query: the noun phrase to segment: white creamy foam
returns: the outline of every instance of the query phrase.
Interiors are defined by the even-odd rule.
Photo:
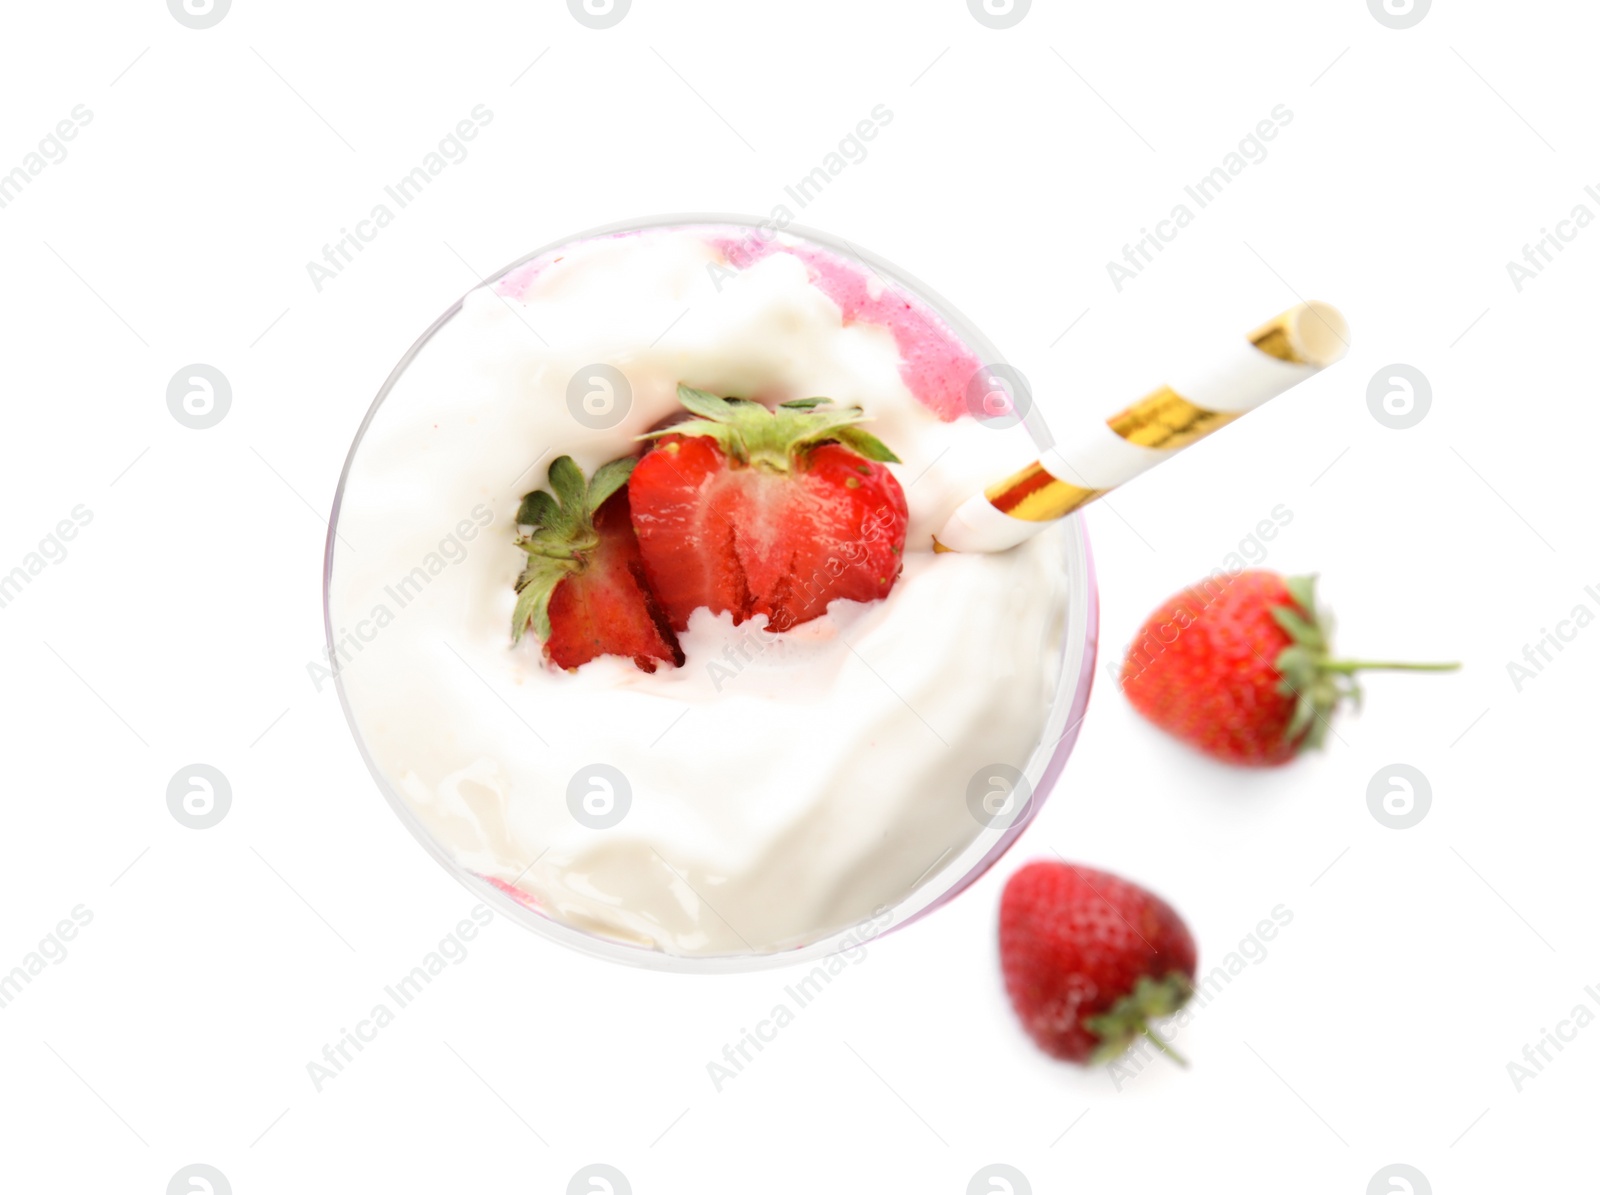
[[[418,354],[378,410],[352,462],[340,514],[330,599],[335,635],[353,646],[341,674],[354,719],[375,763],[462,867],[516,885],[550,916],[608,938],[685,956],[765,952],[806,944],[862,920],[934,878],[982,829],[967,809],[968,779],[994,762],[1023,767],[1040,737],[1057,682],[1067,585],[1055,536],[997,555],[932,554],[931,537],[965,496],[1035,455],[1025,433],[937,419],[906,388],[893,335],[877,325],[848,325],[794,257],[778,252],[716,286],[709,265],[722,260],[703,230],[663,230],[580,243],[541,271],[519,300],[480,288]],[[611,656],[568,674],[544,664],[534,635],[511,647],[510,620],[523,553],[513,545],[515,510],[557,454],[570,453],[586,471],[633,450],[635,436],[676,411],[677,383],[772,402],[818,394],[867,408],[874,431],[897,452],[911,515],[903,576],[882,603],[835,602],[828,616],[779,636],[699,610],[681,640],[687,664],[646,674]],[[632,388],[632,409],[617,428],[589,430],[568,411],[567,385],[579,368],[603,361],[623,369]],[[568,781],[593,763],[618,768],[631,788],[631,809],[613,829],[587,829],[568,812]]]

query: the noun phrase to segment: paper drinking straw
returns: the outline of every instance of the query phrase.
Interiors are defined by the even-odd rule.
[[[1008,549],[1341,359],[1348,349],[1348,327],[1342,315],[1330,305],[1313,301],[1292,307],[1236,343],[1222,348],[1213,359],[1186,371],[1068,445],[1052,449],[1020,471],[965,501],[934,538],[935,551],[990,552]]]

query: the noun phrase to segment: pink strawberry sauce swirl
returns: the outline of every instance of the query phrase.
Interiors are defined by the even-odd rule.
[[[525,891],[507,882],[495,877],[480,875],[479,878],[486,879],[490,884],[504,892],[524,907],[538,911],[539,906],[535,898]]]
[[[746,269],[776,252],[788,253],[806,266],[811,283],[840,307],[844,324],[862,323],[885,327],[894,336],[901,358],[900,374],[908,389],[925,406],[947,422],[967,413],[965,387],[982,366],[979,360],[934,313],[882,281],[867,266],[853,264],[820,247],[801,244],[784,244],[757,229],[742,236],[711,236],[706,239],[734,268]],[[500,295],[520,299],[543,270],[561,259],[563,249],[522,264],[501,278],[495,287]]]
[[[844,324],[860,323],[884,326],[894,337],[901,356],[900,376],[914,396],[943,420],[950,422],[966,412],[966,386],[982,365],[937,316],[886,283],[863,264],[860,268],[819,247],[779,243],[754,231],[742,237],[714,237],[707,240],[733,265],[743,270],[775,252],[786,252],[807,266],[810,282],[840,306]]]
[[[543,270],[560,259],[560,254],[555,255],[543,255],[516,267],[500,278],[495,286],[496,292],[502,296],[514,299],[522,299],[528,288]]]

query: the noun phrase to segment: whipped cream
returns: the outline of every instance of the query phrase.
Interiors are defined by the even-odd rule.
[[[931,537],[966,496],[1037,454],[1024,429],[993,430],[967,415],[962,390],[979,362],[935,314],[886,285],[871,268],[789,235],[753,243],[746,229],[704,226],[649,229],[566,245],[471,293],[409,363],[367,425],[350,462],[337,525],[329,597],[333,635],[359,644],[339,673],[354,723],[375,766],[459,866],[500,883],[549,917],[607,939],[676,955],[733,955],[791,950],[861,922],[930,883],[985,829],[968,808],[968,781],[998,762],[1023,769],[1040,740],[1059,679],[1067,587],[1058,539],[1046,535],[1000,555],[934,554]],[[677,384],[770,402],[820,395],[867,409],[870,429],[896,452],[910,514],[903,575],[883,602],[835,601],[826,616],[779,635],[700,609],[680,639],[687,663],[648,674],[608,656],[567,673],[547,665],[535,635],[512,647],[509,628],[523,552],[514,545],[516,508],[556,456],[569,453],[586,472],[636,449],[636,437],[678,410]],[[568,810],[572,777],[598,763],[620,772],[631,795],[626,814],[610,828],[591,829]],[[587,427],[569,407],[569,382],[596,363],[621,369],[632,396],[614,427]]]

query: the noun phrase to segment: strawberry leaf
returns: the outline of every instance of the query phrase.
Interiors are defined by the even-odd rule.
[[[843,427],[836,432],[835,437],[839,442],[867,459],[878,462],[901,463],[900,459],[877,437],[858,427]]]
[[[1328,716],[1315,708],[1313,703],[1313,715],[1302,746],[1320,750],[1324,746],[1330,726],[1330,721]]]
[[[518,643],[531,622],[535,635],[543,642],[550,638],[552,628],[548,611],[549,601],[556,587],[570,574],[571,568],[564,563],[546,558],[530,557],[529,564],[518,583],[519,593],[512,620],[512,643]]]
[[[1315,703],[1309,693],[1300,693],[1297,699],[1291,719],[1285,731],[1285,738],[1291,741],[1297,738],[1307,730],[1316,714]]]
[[[734,427],[724,423],[701,420],[691,420],[656,431],[645,433],[638,438],[648,440],[671,436],[689,437],[696,436],[713,439],[729,458],[742,465],[748,464],[748,450],[745,440]]]
[[[824,397],[813,397],[786,401],[778,405],[785,409],[810,409],[819,405],[832,403],[832,399]]]
[[[792,412],[780,411],[775,413],[775,421],[794,445],[808,445],[840,438],[838,433],[860,422],[865,417],[861,407],[840,408],[830,407]]]
[[[519,508],[516,520],[517,524],[536,528],[548,526],[559,517],[559,509],[554,499],[547,491],[536,490],[525,495]]]
[[[552,462],[548,474],[548,481],[563,512],[570,515],[584,508],[587,487],[581,470],[571,456],[563,455]]]
[[[1291,597],[1306,617],[1313,619],[1317,617],[1315,589],[1317,578],[1315,574],[1310,574],[1285,578],[1285,585]]]
[[[1274,667],[1281,677],[1280,691],[1296,694],[1309,690],[1317,678],[1317,659],[1311,650],[1304,646],[1296,645],[1282,649],[1274,661]]]
[[[1295,643],[1316,650],[1326,649],[1326,643],[1320,628],[1287,605],[1280,605],[1270,608],[1270,615],[1280,628],[1289,634]]]
[[[731,422],[734,417],[734,408],[728,400],[701,390],[680,384],[678,388],[678,397],[680,402],[687,410],[703,418],[719,422]]]
[[[1351,700],[1357,712],[1361,710],[1364,698],[1364,693],[1362,687],[1352,676],[1345,690],[1345,696]]]
[[[608,462],[595,471],[589,482],[587,496],[587,509],[592,514],[613,494],[627,482],[637,462],[637,458],[630,456]]]

